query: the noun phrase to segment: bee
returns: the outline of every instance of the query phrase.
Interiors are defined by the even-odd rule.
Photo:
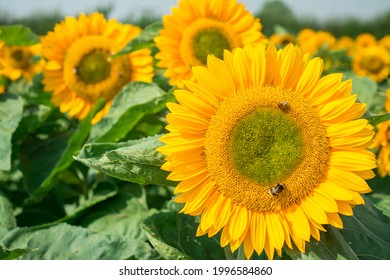
[[[289,111],[290,107],[289,103],[286,101],[282,101],[284,102],[279,102],[278,105],[279,109],[283,111],[284,112],[285,112]]]
[[[282,192],[284,189],[284,185],[280,183],[277,184],[277,185],[269,189],[269,192],[271,196],[275,196]]]

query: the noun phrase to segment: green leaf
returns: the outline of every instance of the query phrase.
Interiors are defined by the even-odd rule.
[[[145,242],[133,239],[110,235],[97,234],[81,227],[73,226],[66,224],[60,224],[55,226],[43,228],[17,228],[7,234],[3,240],[3,245],[10,250],[19,249],[31,250],[22,256],[21,259],[32,260],[76,260],[109,260],[107,259],[119,260],[131,258],[146,258],[150,253],[151,249],[149,245]]]
[[[32,32],[30,28],[22,26],[23,25],[9,25],[7,26],[0,26],[0,40],[5,42],[6,45],[11,46],[27,46],[36,44],[40,42],[39,38],[36,34]]]
[[[312,240],[306,247],[306,255],[302,254],[297,250],[286,250],[289,255],[294,259],[371,259],[375,260],[380,259],[390,259],[390,218],[382,214],[366,196],[365,199],[366,204],[354,207],[354,216],[342,216],[343,224],[343,229],[336,229],[330,226],[327,227],[328,231],[325,233],[321,233],[320,241]]]
[[[163,28],[162,22],[159,21],[146,26],[139,36],[132,40],[125,48],[120,51],[117,55],[121,55],[125,54],[144,48],[150,48],[154,46],[154,42],[153,39],[157,36],[159,35],[159,31]]]
[[[172,212],[160,212],[146,219],[141,228],[145,231],[150,242],[158,253],[165,259],[173,260],[196,259],[226,259],[223,250],[220,246],[219,241],[216,237],[210,238],[204,236],[200,237],[196,237],[196,230],[198,225],[196,223],[194,217],[188,215],[180,214],[170,211]]]
[[[97,185],[97,187],[90,192],[86,199],[83,195],[80,199],[77,207],[74,209],[65,217],[56,222],[57,223],[63,222],[67,221],[72,220],[78,217],[87,210],[111,197],[115,196],[118,190],[116,185],[112,184],[108,182],[102,182]]]
[[[388,121],[390,120],[390,113],[386,113],[382,114],[379,114],[371,115],[364,118],[367,119],[372,126],[375,126],[383,122]]]
[[[163,144],[157,139],[162,135],[159,135],[142,139],[119,143],[104,143],[86,144],[75,159],[81,162],[87,166],[95,169],[115,178],[144,185],[152,184],[166,186],[174,186],[177,184],[166,179],[168,172],[161,170],[161,166],[165,161],[163,155],[156,151],[156,148]]]
[[[17,259],[23,255],[29,252],[30,252],[30,250],[24,249],[19,249],[9,250],[3,246],[0,246],[0,260],[13,260]]]
[[[74,153],[80,150],[85,141],[88,136],[91,126],[91,121],[98,111],[99,112],[104,106],[105,101],[100,99],[87,115],[79,124],[73,135],[68,139],[66,134],[62,135],[58,138],[51,138],[43,144],[48,143],[52,145],[44,145],[48,150],[42,149],[39,145],[33,146],[24,151],[25,153],[21,158],[21,167],[25,178],[24,178],[27,188],[31,195],[27,202],[35,203],[41,200],[54,185],[59,173],[69,167],[73,160]],[[62,148],[66,142],[65,150]],[[45,168],[41,165],[45,164]]]
[[[6,233],[16,227],[16,222],[12,206],[8,199],[0,195],[0,241],[6,234]]]
[[[89,216],[82,220],[81,225],[95,232],[103,234],[110,234],[122,236],[139,240],[147,240],[145,233],[141,230],[140,226],[145,219],[157,210],[148,210],[146,206],[137,198],[130,194],[121,192],[119,195],[109,199],[95,207]]]
[[[23,109],[23,101],[18,95],[8,94],[10,93],[0,94],[0,170],[9,171],[11,168],[11,158],[12,144],[11,142],[13,133],[17,128],[20,121],[22,117]]]
[[[31,105],[25,106],[22,119],[17,129],[14,134],[14,139],[22,139],[36,130],[43,124],[50,114],[51,108],[44,105],[38,104],[33,104]]]
[[[153,83],[152,84],[140,82],[131,82],[123,88],[119,94],[113,99],[112,105],[108,114],[92,128],[90,137],[87,142],[116,142],[125,137],[130,130],[139,122],[142,117],[148,114],[154,114],[165,108],[166,102],[172,99],[172,95],[166,93]]]
[[[358,95],[359,102],[367,104],[367,110],[371,112],[378,112],[377,104],[376,102],[378,93],[378,84],[374,81],[366,77],[360,77],[356,75],[353,72],[349,71],[343,73],[343,80],[348,80],[348,79],[352,80],[352,93]],[[381,106],[383,107],[383,103]]]

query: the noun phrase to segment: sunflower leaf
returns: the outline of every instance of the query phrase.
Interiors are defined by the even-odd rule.
[[[73,154],[81,149],[90,131],[92,118],[104,107],[105,101],[100,99],[87,115],[79,124],[75,132],[70,136],[68,132],[57,137],[52,137],[45,141],[37,142],[35,140],[35,145],[25,145],[21,152],[21,168],[24,175],[24,182],[27,189],[31,195],[27,202],[30,203],[35,203],[42,200],[49,190],[54,187],[56,179],[60,172],[69,167],[73,160]]]
[[[16,227],[16,222],[11,203],[8,199],[0,195],[0,241],[5,234]]]
[[[360,77],[356,75],[352,72],[348,71],[343,73],[343,78],[344,80],[348,80],[348,79],[352,80],[352,93],[358,95],[358,98],[361,103],[363,103],[367,104],[367,107],[370,112],[376,112],[376,108],[374,108],[375,97],[378,91],[378,84],[372,80],[367,77]]]
[[[344,224],[343,229],[336,229],[329,226],[327,232],[321,234],[320,241],[312,240],[306,247],[306,255],[300,253],[296,250],[285,250],[293,259],[384,259],[390,259],[390,218],[382,214],[366,196],[365,199],[366,205],[361,205],[354,207],[354,216],[341,216]]]
[[[216,237],[209,238],[205,236],[200,237],[196,237],[197,224],[194,218],[190,216],[171,211],[167,212],[161,212],[151,216],[145,220],[141,227],[146,233],[149,240],[157,252],[165,259],[174,259],[178,260],[189,259],[226,259],[223,250],[220,246],[219,241]]]
[[[146,26],[139,36],[134,39],[124,48],[115,56],[126,54],[143,48],[150,48],[154,46],[154,42],[153,39],[157,36],[159,35],[159,31],[163,28],[162,22],[158,21]]]
[[[36,44],[40,42],[39,38],[36,34],[32,32],[30,28],[22,26],[23,25],[9,25],[7,26],[0,26],[0,40],[5,42],[6,45],[11,46],[28,46]]]
[[[372,115],[367,117],[366,118],[372,126],[375,126],[383,122],[388,121],[390,120],[390,111],[389,113],[379,114]]]
[[[125,137],[130,130],[146,115],[150,114],[154,114],[165,108],[165,104],[172,99],[172,95],[165,92],[155,84],[139,82],[131,82],[123,88],[119,94],[113,99],[111,108],[107,115],[99,122],[93,126],[88,142],[116,142]]]
[[[77,156],[73,157],[89,167],[100,171],[110,176],[123,180],[137,183],[142,185],[146,185],[150,184],[166,186],[175,186],[176,184],[166,179],[168,173],[160,168],[164,161],[164,156],[155,150],[163,144],[158,141],[159,135],[151,137],[119,143],[100,143],[86,144]]]
[[[31,260],[54,260],[83,259],[91,260],[108,259],[112,259],[119,260],[131,258],[144,258],[149,256],[152,248],[144,241],[119,236],[99,234],[92,232],[87,229],[62,223],[51,227],[17,228],[8,233],[2,241],[4,247],[11,251],[17,249],[30,250],[22,255],[20,259]]]
[[[22,117],[23,111],[23,102],[22,98],[17,95],[6,93],[0,95],[0,170],[7,171],[11,170],[11,156],[12,146],[11,142],[13,134],[17,128]]]

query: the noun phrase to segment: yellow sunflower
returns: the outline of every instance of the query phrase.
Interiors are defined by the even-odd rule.
[[[353,56],[352,67],[353,71],[360,76],[366,76],[377,82],[383,81],[389,74],[389,69],[390,57],[388,51],[384,47],[378,46],[369,46],[371,47],[361,48],[357,49]]]
[[[390,176],[390,120],[385,122],[381,123],[377,126],[377,132],[375,136],[374,141],[372,148],[379,148],[379,151],[377,161],[378,169],[378,173],[381,177]],[[390,112],[390,88],[387,91],[387,101],[385,107],[386,112]]]
[[[191,80],[192,74],[191,67],[206,64],[207,55],[212,54],[219,58],[222,58],[224,49],[231,50],[236,47],[241,47],[247,44],[257,43],[264,38],[260,31],[262,26],[258,20],[250,12],[245,10],[245,6],[239,3],[235,0],[180,0],[177,7],[172,8],[172,15],[167,15],[163,17],[163,22],[164,28],[155,39],[159,52],[155,57],[161,61],[156,65],[162,68],[166,68],[165,75],[169,80],[169,84],[182,88],[183,86],[183,80]]]
[[[100,98],[105,98],[107,102],[105,108],[97,114],[93,121],[94,124],[101,119],[109,110],[112,98],[117,94],[124,85],[131,81],[138,81],[151,82],[154,74],[153,59],[149,49],[143,49],[132,52],[130,54],[116,57],[111,56],[126,46],[127,43],[139,35],[141,31],[139,27],[128,24],[120,24],[114,19],[106,20],[103,14],[94,13],[89,15],[81,14],[78,19],[71,17],[66,17],[64,21],[56,25],[53,32],[49,32],[42,40],[43,54],[47,61],[44,71],[43,83],[47,91],[52,92],[52,102],[58,106],[62,112],[68,112],[69,116],[80,119],[84,118],[96,101]]]
[[[295,44],[295,37],[292,35],[287,33],[283,34],[279,34],[275,33],[276,34],[271,35],[269,39],[271,41],[278,47],[283,47],[291,43]]]
[[[371,191],[365,180],[374,177],[375,157],[367,148],[371,143],[374,132],[367,120],[359,118],[365,113],[365,105],[356,102],[356,95],[351,94],[352,85],[350,80],[342,82],[342,74],[332,74],[322,77],[322,61],[319,57],[310,60],[308,54],[303,55],[298,47],[290,45],[278,52],[272,43],[267,50],[262,46],[247,46],[224,52],[224,61],[209,55],[207,67],[199,66],[193,68],[195,82],[184,82],[187,89],[174,91],[178,104],[169,102],[168,107],[171,112],[167,116],[169,133],[160,139],[165,145],[158,149],[168,159],[161,168],[171,172],[167,179],[180,182],[175,189],[177,203],[184,203],[182,212],[192,215],[201,215],[197,236],[206,234],[210,237],[221,231],[221,247],[229,246],[233,252],[242,244],[247,258],[255,251],[259,254],[264,250],[271,260],[275,250],[280,255],[284,244],[291,248],[293,244],[305,253],[305,242],[311,238],[320,239],[320,231],[325,231],[323,225],[330,224],[338,228],[344,227],[339,215],[353,215],[352,206],[365,203],[360,194]]]
[[[38,58],[41,54],[41,44],[38,44],[30,46],[8,46],[1,42],[0,51],[0,74],[12,80],[16,80],[22,77],[29,81],[31,80],[34,75],[42,71],[43,65],[43,60]]]
[[[388,50],[386,51],[390,51],[390,35],[387,35],[383,37],[379,40],[378,44],[386,49]]]
[[[376,37],[373,35],[369,33],[361,33],[363,34],[359,34],[356,38],[356,44],[358,48],[364,48],[376,45],[377,43]]]

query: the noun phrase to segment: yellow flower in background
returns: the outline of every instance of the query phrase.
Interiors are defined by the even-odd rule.
[[[381,177],[390,176],[390,121],[380,123],[377,127],[377,132],[374,139],[374,142],[371,148],[379,148],[379,152],[377,157],[378,173]],[[387,91],[387,101],[385,107],[386,112],[390,112],[390,88]]]
[[[332,48],[332,50],[345,50],[349,51],[353,49],[355,43],[353,39],[351,37],[347,36],[343,36],[339,38],[338,38]]]
[[[322,61],[319,57],[310,60],[308,54],[303,55],[299,48],[289,45],[278,52],[272,43],[267,50],[261,45],[236,48],[233,52],[225,51],[223,61],[213,56],[208,57],[207,66],[193,67],[194,81],[185,82],[186,90],[174,91],[178,103],[167,103],[170,112],[167,116],[169,133],[160,139],[166,145],[157,149],[166,156],[167,161],[161,168],[171,172],[167,179],[180,182],[175,189],[176,202],[185,204],[180,212],[192,215],[201,215],[197,236],[206,234],[210,237],[221,231],[221,247],[229,246],[233,252],[242,244],[246,257],[250,258],[255,250],[259,255],[264,249],[269,259],[273,258],[275,249],[279,256],[285,243],[291,249],[293,242],[300,251],[305,252],[305,244],[311,237],[320,240],[320,231],[325,231],[323,225],[330,224],[338,228],[344,227],[339,215],[353,215],[352,206],[365,203],[360,194],[372,191],[364,180],[374,177],[375,157],[367,148],[371,144],[374,133],[367,120],[359,118],[365,113],[365,105],[356,102],[356,95],[351,95],[352,81],[342,81],[342,74],[332,74],[322,77]]]
[[[378,44],[383,47],[388,51],[390,51],[390,35],[387,35],[383,37],[379,40]]]
[[[43,65],[43,60],[38,57],[41,55],[41,44],[38,44],[30,46],[8,46],[1,42],[0,51],[0,74],[12,80],[16,80],[22,77],[29,81],[31,80],[34,75],[42,71]]]
[[[324,31],[315,31],[311,29],[307,28],[306,29],[302,29],[298,34],[297,40],[298,44],[302,50],[303,52],[313,54],[317,51],[322,47],[324,46],[328,48],[332,48],[335,43],[336,40],[334,36],[328,32]]]
[[[380,46],[375,45],[369,47],[363,48],[359,48],[354,52],[352,64],[352,68],[355,73],[360,76],[366,76],[377,82],[383,81],[389,74],[389,69],[390,57],[388,51],[384,48]]]
[[[287,33],[283,34],[278,34],[274,33],[276,34],[271,35],[269,39],[271,41],[278,47],[283,47],[291,43],[294,44],[295,44],[296,39],[295,38],[293,35]]]
[[[222,58],[224,49],[231,50],[236,47],[241,47],[247,44],[256,43],[260,42],[264,37],[260,31],[262,26],[258,20],[250,12],[245,10],[245,6],[239,3],[235,0],[180,0],[177,7],[172,8],[172,14],[163,16],[163,21],[164,29],[160,31],[160,36],[155,38],[156,45],[160,52],[155,56],[159,61],[158,66],[166,69],[165,76],[169,78],[169,84],[182,88],[183,86],[183,80],[191,80],[192,74],[191,69],[193,66],[204,65],[207,63],[207,55],[212,54],[218,58]]]
[[[361,33],[363,34],[359,34],[356,38],[356,46],[359,48],[364,48],[376,45],[377,43],[376,37],[373,35],[369,33]]]
[[[94,13],[89,15],[81,14],[77,19],[73,17],[66,17],[65,20],[55,26],[54,32],[50,32],[42,38],[43,54],[48,61],[44,70],[43,84],[45,85],[45,90],[52,92],[52,102],[58,106],[62,112],[68,112],[69,116],[80,119],[84,118],[96,101],[100,98],[105,98],[107,102],[105,108],[95,116],[93,123],[99,121],[109,110],[112,98],[117,94],[124,85],[131,81],[138,81],[151,82],[154,74],[153,59],[149,49],[141,49],[122,56],[112,57],[126,46],[129,42],[140,34],[141,28],[128,24],[121,24],[114,19],[106,20],[103,14]]]

